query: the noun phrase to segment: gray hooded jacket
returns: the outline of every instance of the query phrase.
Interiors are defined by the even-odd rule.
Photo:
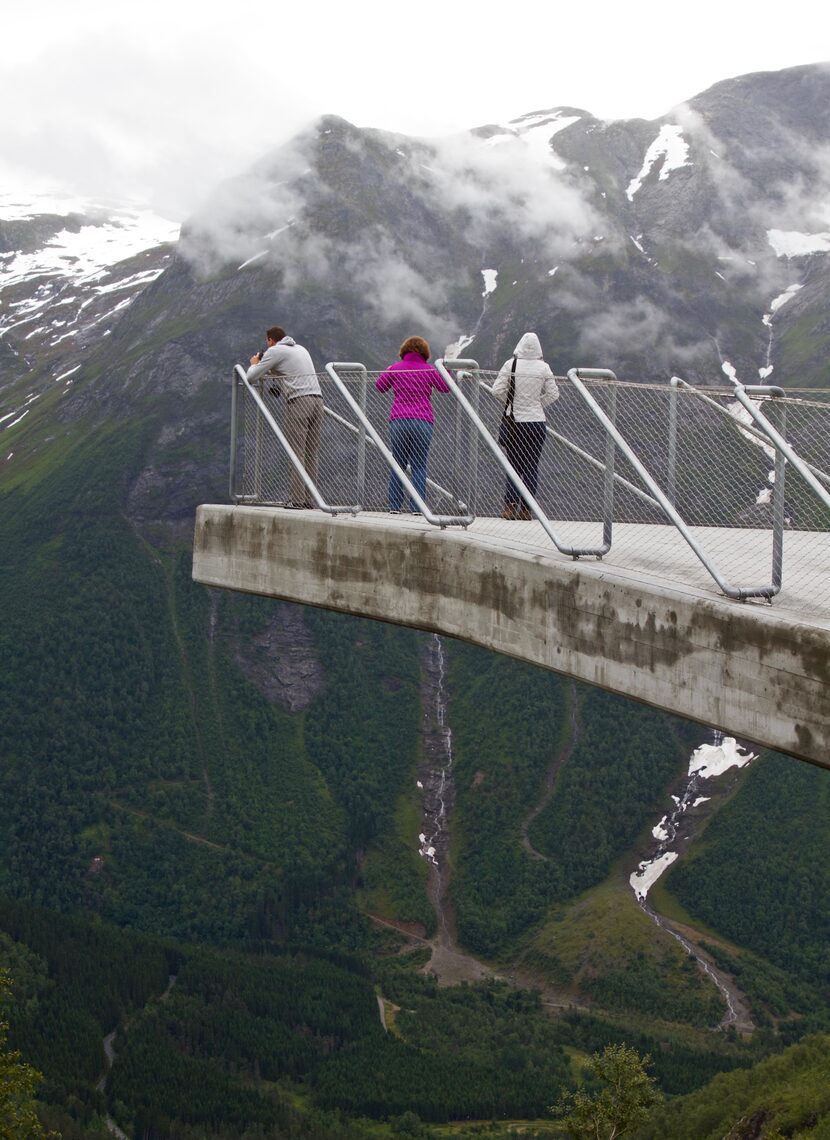
[[[528,332],[521,337],[514,350],[514,354],[517,359],[515,374],[514,418],[518,422],[539,422],[545,420],[544,407],[558,399],[559,391],[551,369],[543,359],[539,337],[534,333]],[[493,394],[503,402],[507,399],[512,363],[512,356],[501,368],[493,387]]]
[[[289,402],[299,396],[318,396],[322,394],[311,357],[305,348],[297,344],[292,337],[286,336],[275,345],[269,346],[262,355],[262,359],[248,368],[246,377],[250,383],[268,374],[277,379],[279,388]]]

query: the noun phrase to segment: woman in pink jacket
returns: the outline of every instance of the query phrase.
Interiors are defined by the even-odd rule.
[[[376,389],[382,393],[392,389],[394,396],[390,414],[390,440],[393,457],[404,470],[410,464],[412,481],[422,500],[426,498],[427,463],[433,430],[434,416],[431,401],[432,389],[445,393],[450,390],[440,373],[429,363],[430,348],[426,340],[418,335],[405,339],[399,350],[399,359],[381,374],[376,381]],[[389,510],[399,514],[403,507],[404,487],[398,476],[391,470],[389,481]],[[410,509],[415,511],[415,503],[410,499]]]

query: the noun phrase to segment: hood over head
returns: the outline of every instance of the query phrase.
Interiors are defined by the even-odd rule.
[[[513,355],[520,359],[542,359],[542,351],[538,335],[532,332],[526,332],[520,339],[515,347]]]

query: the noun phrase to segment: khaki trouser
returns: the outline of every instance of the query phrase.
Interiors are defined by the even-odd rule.
[[[317,396],[299,396],[287,401],[284,424],[286,438],[313,482],[317,483],[318,473],[318,458],[324,410],[323,399]],[[292,464],[290,484],[290,501],[296,505],[315,506],[301,477]]]

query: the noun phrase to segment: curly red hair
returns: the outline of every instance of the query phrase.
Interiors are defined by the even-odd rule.
[[[409,352],[415,352],[422,356],[424,360],[428,360],[430,355],[430,348],[428,343],[423,337],[417,336],[410,336],[401,345],[399,352],[399,356],[402,360]]]

